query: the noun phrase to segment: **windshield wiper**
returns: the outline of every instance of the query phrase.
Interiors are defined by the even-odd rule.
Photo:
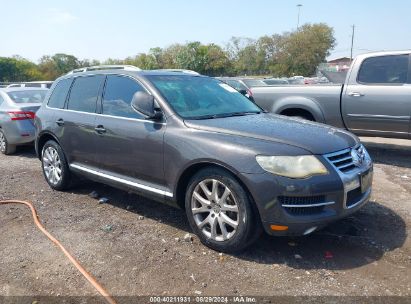
[[[247,112],[239,112],[227,113],[208,115],[193,117],[189,118],[192,119],[197,120],[210,119],[221,118],[239,116],[243,116],[248,115],[259,114],[262,112],[260,111],[251,111]]]

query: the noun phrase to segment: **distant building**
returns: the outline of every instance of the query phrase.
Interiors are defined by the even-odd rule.
[[[342,58],[338,58],[331,60],[328,61],[327,64],[329,67],[335,69],[335,71],[347,71],[350,67],[351,63],[351,59],[347,57],[340,57]]]

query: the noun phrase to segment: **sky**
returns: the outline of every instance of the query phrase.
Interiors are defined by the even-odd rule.
[[[52,55],[56,53],[64,53],[73,55],[80,59],[99,59],[116,58],[120,59],[148,51],[153,47],[165,47],[177,42],[199,41],[203,43],[215,43],[224,46],[232,36],[255,38],[297,29],[298,4],[302,4],[299,24],[323,22],[334,28],[337,44],[329,59],[350,55],[350,50],[352,25],[355,23],[354,55],[369,51],[411,49],[411,0],[386,1],[380,0],[248,0],[115,0],[72,0],[68,1],[30,0],[0,0],[1,26],[0,56],[19,55],[36,62],[44,55]]]

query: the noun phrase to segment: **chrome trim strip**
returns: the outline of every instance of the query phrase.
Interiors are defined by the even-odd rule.
[[[352,156],[351,155],[347,157],[340,159],[331,161],[334,163],[337,163],[349,160],[352,160]]]
[[[316,207],[330,205],[335,204],[335,202],[333,201],[329,201],[331,202],[328,202],[312,204],[299,205],[295,205],[283,204],[282,207],[291,208],[297,208],[304,207],[302,208],[311,207]]]
[[[85,114],[90,115],[95,115],[96,117],[98,116],[109,117],[119,119],[135,121],[144,122],[155,124],[159,124],[163,125],[167,124],[163,122],[158,122],[146,119],[128,118],[124,117],[114,116],[104,114],[85,112],[73,110],[56,108],[52,108],[47,105],[46,104],[46,108],[51,110],[55,110],[68,112]]]
[[[355,164],[352,162],[349,163],[344,165],[338,166],[334,164],[337,168],[341,170],[342,169],[344,169],[349,167]]]
[[[359,132],[363,131],[368,132],[381,133],[385,134],[386,133],[403,134],[407,135],[408,134],[410,133],[406,132],[390,131],[375,130],[367,129],[350,129],[350,131],[361,131]]]
[[[353,117],[373,118],[390,119],[407,120],[411,119],[410,118],[410,116],[401,116],[385,115],[381,115],[363,114],[347,114],[348,116]]]
[[[145,185],[127,180],[110,175],[100,172],[74,164],[70,164],[70,167],[102,177],[108,179],[122,183],[137,188],[152,192],[163,195],[169,197],[173,197],[173,193],[169,192],[156,188]]]
[[[364,193],[363,198],[359,200],[359,201],[352,205],[348,206],[345,205],[346,210],[347,209],[350,209],[355,207],[369,200],[370,198],[371,193],[372,189],[373,188],[369,188],[367,191],[367,192]]]

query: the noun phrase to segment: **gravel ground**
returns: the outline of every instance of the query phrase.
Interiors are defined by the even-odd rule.
[[[84,183],[68,192],[58,192],[50,190],[42,175],[39,161],[30,147],[21,148],[15,156],[0,155],[0,199],[30,200],[34,203],[44,224],[114,296],[145,295],[297,295],[328,295],[411,296],[411,243],[407,237],[411,226],[411,141],[362,138],[375,162],[374,189],[371,202],[355,214],[307,237],[293,238],[275,238],[264,235],[250,249],[239,255],[222,255],[203,246],[195,236],[192,242],[184,242],[184,236],[190,232],[184,212],[107,186],[90,182]],[[96,292],[58,250],[34,226],[28,210],[24,206],[0,206],[0,296],[95,296]],[[106,204],[101,204],[87,195],[94,190],[111,200]]]

